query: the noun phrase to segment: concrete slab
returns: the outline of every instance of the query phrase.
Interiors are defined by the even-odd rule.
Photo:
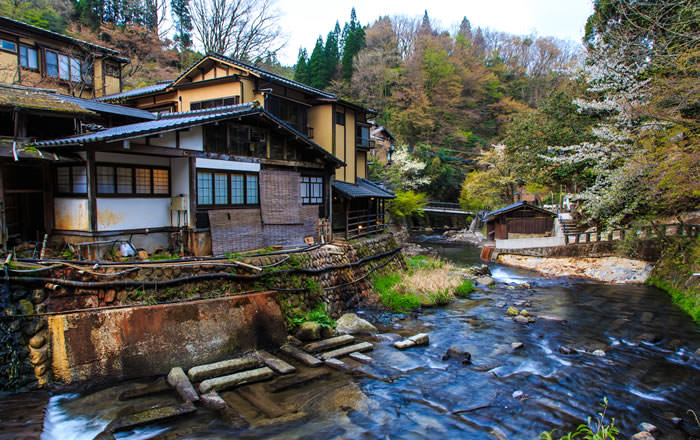
[[[287,389],[303,386],[315,381],[324,379],[330,376],[331,372],[325,368],[318,369],[310,370],[299,374],[285,377],[281,377],[266,385],[267,391],[274,393],[283,391]]]
[[[181,367],[172,368],[167,377],[167,382],[175,389],[184,402],[194,402],[199,400],[199,396]]]
[[[373,360],[372,358],[361,353],[357,352],[349,353],[349,357],[354,360],[361,363],[368,364],[372,362]]]
[[[373,344],[366,342],[360,343],[349,346],[343,347],[329,352],[323,353],[319,356],[325,361],[329,359],[344,356],[354,352],[362,352],[369,351],[373,349]]]
[[[355,338],[351,335],[342,335],[335,337],[331,338],[320,341],[307,344],[302,347],[303,350],[310,353],[315,353],[331,349],[349,344],[354,342]]]
[[[200,392],[204,394],[210,391],[217,391],[233,387],[244,384],[250,383],[267,379],[274,376],[274,372],[268,367],[263,367],[257,369],[235,373],[230,375],[208,379],[200,383],[199,388]]]
[[[287,344],[283,345],[279,349],[286,354],[298,360],[304,364],[310,367],[319,367],[324,364],[322,361],[312,356],[298,348]]]
[[[197,382],[213,377],[216,377],[254,368],[259,367],[262,363],[259,358],[252,356],[246,356],[246,357],[231,359],[213,363],[193,367],[188,371],[188,375],[191,380]]]
[[[260,361],[270,368],[274,371],[280,374],[289,374],[295,372],[296,368],[288,363],[278,358],[263,350],[258,350],[256,354]]]
[[[105,428],[104,433],[110,433],[130,430],[137,427],[192,413],[198,410],[190,401],[180,405],[174,405],[162,406],[122,416],[114,420]]]

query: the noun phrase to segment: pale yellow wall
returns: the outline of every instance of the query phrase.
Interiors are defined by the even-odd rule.
[[[308,125],[313,128],[314,133],[313,140],[314,141],[329,152],[334,153],[333,149],[332,140],[333,116],[331,103],[312,107],[308,111]]]
[[[17,55],[6,52],[0,52],[0,82],[7,84],[13,84],[17,79]]]
[[[95,60],[93,68],[94,72],[94,78],[95,96],[99,97],[104,95],[103,90],[104,92],[103,85],[103,76],[102,78],[103,70],[104,60],[100,58]]]
[[[241,102],[244,103],[251,102],[255,100],[255,85],[254,81],[250,79],[246,79],[242,78],[241,82],[243,85],[243,96]],[[264,103],[261,101],[258,102],[262,105]]]
[[[367,156],[365,151],[357,151],[356,156],[357,154],[357,162],[356,160],[357,168],[357,177],[360,178],[367,178],[366,173]]]
[[[120,93],[120,82],[119,78],[117,78],[110,76],[105,76],[105,91],[107,95],[116,93]],[[98,95],[96,96],[100,96],[102,95]]]
[[[181,106],[180,111],[189,111],[191,102],[234,96],[240,96],[240,86],[237,80],[230,82],[219,84],[213,84],[206,87],[187,89],[182,89],[178,91],[178,101],[181,102]]]
[[[356,167],[355,135],[355,116],[353,111],[346,109],[345,132],[345,139],[346,155],[345,160],[347,164],[345,176],[345,181],[351,183],[356,183],[355,175]]]

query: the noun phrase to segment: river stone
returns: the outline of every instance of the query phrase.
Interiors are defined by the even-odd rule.
[[[457,346],[450,346],[445,354],[442,358],[443,361],[447,360],[452,359],[456,360],[460,362],[464,365],[467,365],[471,363],[471,354],[464,349]]]
[[[44,334],[42,333],[38,333],[32,337],[29,341],[29,345],[33,348],[38,348],[42,347],[45,343],[46,342],[46,338]]]
[[[573,347],[565,345],[558,347],[558,351],[563,354],[571,354],[575,353],[575,349]]]
[[[341,316],[337,321],[336,329],[340,333],[352,334],[363,333],[373,333],[377,332],[376,327],[367,321],[359,317],[353,313],[348,313]]]
[[[48,360],[48,346],[44,346],[43,348],[37,349],[33,349],[35,348],[30,349],[29,358],[31,364],[34,365],[42,364]]]
[[[604,351],[600,349],[595,349],[591,354],[595,356],[601,357],[605,357],[606,355],[605,351]]]
[[[651,433],[658,431],[658,428],[654,425],[650,423],[646,422],[643,422],[639,424],[637,428],[641,431],[645,431]]]
[[[167,377],[167,381],[178,393],[185,402],[194,402],[199,400],[199,396],[184,371],[181,367],[173,367],[170,371]]]
[[[522,397],[524,393],[520,390],[517,390],[512,393],[512,397],[515,399],[521,398]]]
[[[530,321],[527,317],[520,315],[513,317],[513,320],[517,322],[522,324],[526,324],[530,322]]]
[[[488,286],[494,284],[494,279],[488,276],[481,276],[476,279],[476,282],[481,285]]]
[[[633,435],[631,438],[635,440],[655,440],[654,436],[650,433],[646,431],[642,431]]]
[[[425,333],[420,333],[415,335],[408,338],[410,340],[414,342],[416,346],[429,345],[429,335]]]
[[[305,321],[296,332],[295,337],[303,341],[317,340],[321,338],[321,325],[315,322]]]
[[[515,316],[517,316],[519,313],[518,309],[512,306],[510,306],[506,311],[508,315]]]
[[[510,344],[513,350],[516,350],[521,348],[525,345],[521,342],[514,342]]]
[[[526,309],[522,309],[519,314],[526,317],[530,316],[530,314]]]

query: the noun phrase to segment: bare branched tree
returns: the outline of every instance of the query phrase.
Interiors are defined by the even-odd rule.
[[[191,4],[192,19],[196,37],[201,43],[205,52],[215,52],[227,55],[238,59],[253,60],[275,54],[285,45],[281,38],[281,29],[279,25],[279,13],[274,6],[275,0],[194,0]]]

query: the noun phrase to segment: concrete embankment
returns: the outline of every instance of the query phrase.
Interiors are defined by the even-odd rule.
[[[637,284],[644,283],[650,275],[654,266],[653,262],[658,258],[658,249],[652,246],[647,247],[632,258],[619,254],[615,242],[599,242],[597,243],[575,244],[563,246],[544,247],[517,249],[493,249],[490,253],[491,260],[499,263],[536,271],[549,276],[571,277],[588,279],[608,283]]]
[[[571,277],[582,278],[609,283],[623,283],[627,284],[644,283],[649,276],[653,268],[652,264],[644,261],[615,257],[583,258],[579,257],[557,258],[540,257],[506,254],[500,254],[495,260],[499,263],[514,266],[539,272],[551,276]]]

